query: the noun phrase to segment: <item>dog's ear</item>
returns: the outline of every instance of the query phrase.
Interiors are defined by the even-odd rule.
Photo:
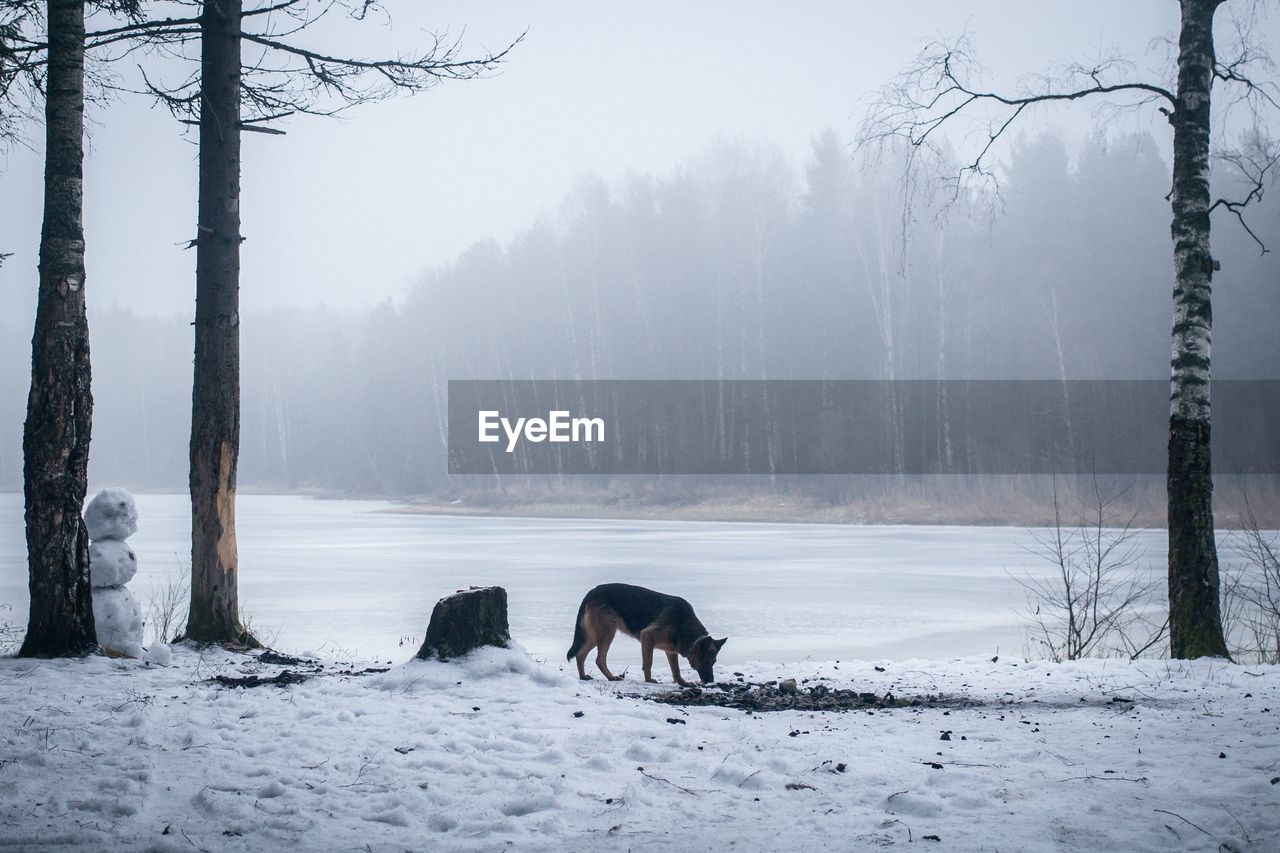
[[[724,646],[728,638],[728,637],[713,641],[716,647],[717,651]]]

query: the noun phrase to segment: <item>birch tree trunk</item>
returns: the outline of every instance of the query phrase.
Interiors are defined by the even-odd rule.
[[[85,248],[82,223],[84,99],[84,0],[49,0],[47,11],[49,49],[45,106],[46,140],[44,210],[39,259],[39,292],[32,348],[32,375],[24,433],[24,487],[30,599],[29,620],[20,656],[48,656],[84,653],[97,645],[90,587],[87,534],[81,515],[86,492],[92,406],[89,348],[85,298]]]
[[[241,0],[206,0],[201,18],[201,103],[199,127],[199,183],[194,368],[189,481],[192,509],[191,599],[186,638],[201,642],[237,642],[256,647],[257,643],[239,622],[235,510],[240,411],[238,289],[240,258],[240,176]]]
[[[1171,197],[1175,271],[1171,374],[1171,401],[1167,475],[1169,554],[1168,572],[1171,655],[1176,658],[1228,655],[1220,617],[1218,565],[1214,530],[1210,446],[1210,377],[1211,285],[1209,157],[1210,151],[1210,101],[1214,66],[1213,15],[1222,0],[1181,0],[1181,31],[1179,45],[1177,105],[1170,118],[1174,133],[1173,189]]]

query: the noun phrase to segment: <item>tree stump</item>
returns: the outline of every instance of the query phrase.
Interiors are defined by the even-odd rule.
[[[434,608],[422,647],[417,654],[417,658],[446,660],[464,655],[476,648],[488,645],[505,648],[510,638],[507,610],[507,597],[505,589],[496,586],[484,588],[474,587],[439,600]]]

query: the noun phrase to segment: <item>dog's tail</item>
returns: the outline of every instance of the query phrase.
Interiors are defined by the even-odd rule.
[[[575,625],[572,645],[566,655],[566,660],[573,660],[578,652],[586,641],[586,633],[583,626],[583,621],[587,603],[586,597],[584,598],[578,610]]]

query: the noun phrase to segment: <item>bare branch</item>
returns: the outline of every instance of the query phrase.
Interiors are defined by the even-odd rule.
[[[1030,622],[1028,632],[1049,658],[1060,661],[1092,656],[1122,655],[1133,660],[1161,645],[1167,636],[1168,620],[1157,624],[1148,614],[1158,597],[1159,583],[1147,573],[1134,526],[1136,511],[1118,524],[1114,516],[1116,505],[1126,490],[1104,492],[1096,477],[1092,479],[1092,494],[1081,504],[1080,524],[1071,528],[1063,523],[1057,478],[1053,486],[1055,522],[1050,530],[1030,531],[1036,546],[1027,550],[1053,564],[1052,574],[1046,577],[1014,577],[1025,591]]]
[[[1249,135],[1241,148],[1219,153],[1218,160],[1231,168],[1238,182],[1245,185],[1245,195],[1235,200],[1220,197],[1209,206],[1208,213],[1221,208],[1234,215],[1242,228],[1260,248],[1260,253],[1265,255],[1270,250],[1249,225],[1244,216],[1247,207],[1262,200],[1266,184],[1274,179],[1275,167],[1280,161],[1280,143],[1256,131]]]
[[[523,35],[502,51],[472,60],[456,60],[457,45],[452,45],[438,58],[439,41],[426,55],[382,60],[367,60],[335,57],[312,51],[252,33],[243,33],[242,37],[247,41],[303,59],[312,73],[330,85],[339,86],[339,80],[364,71],[376,71],[395,87],[418,90],[431,84],[426,78],[470,79],[502,62],[511,49],[523,39]]]
[[[176,29],[186,34],[199,34],[199,18],[167,18],[163,19],[139,21],[118,27],[85,33],[86,50],[131,39],[147,39],[162,36],[165,32]],[[29,41],[14,52],[29,55],[42,54],[48,50],[48,43]]]
[[[1176,105],[1176,97],[1166,88],[1143,82],[1105,82],[1104,77],[1124,64],[1119,59],[1105,60],[1090,67],[1068,66],[1066,81],[1041,75],[1028,79],[1038,91],[1016,95],[980,90],[968,81],[979,69],[971,54],[971,43],[965,35],[952,44],[931,43],[920,54],[913,65],[880,91],[859,136],[859,146],[873,144],[889,138],[905,139],[912,147],[929,147],[933,134],[950,120],[975,107],[989,104],[1007,108],[1007,115],[992,120],[989,141],[999,137],[1025,108],[1042,103],[1073,101],[1102,95],[1137,94],[1144,103],[1153,98],[1166,100],[1171,108]],[[989,144],[968,169],[979,169]],[[1089,85],[1074,85],[1082,76]]]
[[[1114,109],[1137,109],[1155,104],[1168,115],[1177,102],[1170,89],[1150,83],[1130,80],[1131,64],[1118,57],[1104,57],[1088,65],[1068,65],[1051,75],[1024,76],[1016,93],[989,90],[976,83],[982,72],[967,34],[949,43],[929,42],[908,67],[874,96],[857,137],[856,150],[876,156],[888,150],[900,151],[906,162],[902,181],[908,206],[913,203],[912,195],[943,189],[945,194],[936,212],[941,217],[967,192],[984,188],[998,198],[998,185],[987,161],[996,145],[1030,109],[1049,104],[1091,100],[1104,101]],[[938,166],[947,160],[945,149],[951,144],[942,133],[954,126],[961,140],[972,140],[972,151],[937,175]],[[909,212],[903,216],[904,223],[911,219]]]
[[[295,10],[306,0],[281,0],[283,1],[269,6],[243,11],[241,14],[241,19],[263,15],[268,15],[278,11]]]
[[[502,50],[472,58],[462,58],[460,45],[437,36],[427,49],[419,53],[382,58],[345,57],[300,46],[289,38],[314,24],[333,9],[343,9],[351,17],[361,21],[380,6],[368,0],[335,0],[316,6],[296,0],[283,0],[243,13],[242,20],[257,20],[265,25],[258,31],[242,31],[243,40],[262,49],[259,56],[244,61],[242,84],[242,122],[259,123],[296,113],[332,116],[352,106],[404,92],[423,91],[443,81],[476,78],[500,65],[525,35],[521,35]],[[93,33],[87,47],[101,48],[124,42],[164,51],[199,40],[198,18],[180,17],[134,23]],[[141,87],[115,86],[116,90],[150,95],[179,118],[195,118],[199,108],[199,73],[191,73],[177,83],[165,83],[142,73]],[[286,27],[273,27],[270,13],[282,13],[290,21]]]
[[[244,63],[242,90],[243,122],[260,123],[295,113],[332,116],[352,106],[403,92],[423,91],[443,81],[477,78],[504,62],[510,51],[524,39],[524,33],[500,51],[462,58],[459,43],[435,36],[427,49],[419,53],[382,58],[345,57],[300,46],[289,39],[338,8],[353,20],[365,20],[375,11],[386,13],[375,0],[329,0],[323,3],[308,3],[303,0],[279,0],[242,13],[241,21],[257,20],[262,26],[258,31],[241,31],[244,41],[262,48],[261,55]],[[99,59],[102,64],[117,61],[140,49],[190,60],[179,49],[200,39],[200,16],[143,19],[137,16],[137,0],[109,0],[132,14],[128,23],[91,31],[86,38],[86,50],[97,51],[122,46],[126,49]],[[33,102],[44,65],[47,43],[26,37],[17,26],[7,28],[0,22],[0,135],[4,134],[5,120],[18,113],[9,102]],[[175,84],[158,80],[140,69],[141,85],[120,84],[103,72],[95,72],[96,88],[104,94],[111,91],[150,95],[178,118],[196,117],[199,107],[199,75],[193,71]],[[287,25],[279,28],[270,21],[276,12],[286,17]],[[21,85],[30,93],[22,98],[13,96]]]
[[[13,143],[26,144],[21,129],[29,122],[39,119],[35,105],[43,90],[44,61],[32,62],[25,53],[25,45],[29,43],[28,31],[43,26],[39,4],[20,0],[0,5],[0,147]]]
[[[1226,33],[1219,39],[1218,54],[1214,66],[1214,79],[1224,84],[1224,97],[1214,104],[1224,126],[1226,117],[1233,107],[1243,102],[1255,116],[1262,108],[1280,109],[1280,89],[1275,81],[1276,66],[1265,46],[1266,42],[1258,33],[1260,22],[1259,17],[1263,12],[1261,2],[1229,5],[1230,14],[1224,26]]]
[[[1271,533],[1262,530],[1245,491],[1245,510],[1242,530],[1231,535],[1245,563],[1227,569],[1222,593],[1225,626],[1232,644],[1233,657],[1240,660],[1253,660],[1260,663],[1280,663],[1280,541]]]

